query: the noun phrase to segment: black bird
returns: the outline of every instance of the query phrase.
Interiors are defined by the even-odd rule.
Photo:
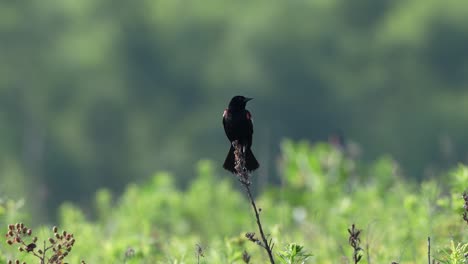
[[[245,152],[245,158],[246,160],[245,165],[248,171],[252,171],[258,168],[259,164],[251,150],[253,129],[252,117],[249,111],[245,109],[246,103],[253,99],[242,96],[236,96],[231,99],[228,107],[223,114],[223,124],[226,135],[230,142],[231,142],[231,146],[227,156],[223,165],[224,169],[236,173],[235,166],[234,147],[232,146],[232,142],[237,140]]]

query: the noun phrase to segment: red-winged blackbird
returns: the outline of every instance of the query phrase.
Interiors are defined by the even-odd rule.
[[[226,134],[231,143],[230,149],[223,165],[224,169],[236,173],[235,166],[234,147],[232,146],[232,142],[237,140],[245,152],[245,166],[248,171],[252,171],[258,168],[259,164],[251,150],[253,129],[252,117],[249,111],[245,109],[246,103],[253,99],[242,96],[236,96],[231,99],[228,107],[223,114],[223,125]]]

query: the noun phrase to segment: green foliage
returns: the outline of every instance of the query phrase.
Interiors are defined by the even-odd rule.
[[[280,258],[281,263],[286,264],[304,264],[313,255],[308,253],[303,250],[303,246],[299,245],[295,243],[291,243],[291,244],[286,245],[285,250],[278,252],[278,255]]]
[[[459,242],[456,246],[453,240],[451,240],[451,243],[450,248],[441,250],[442,254],[441,259],[439,259],[440,263],[445,264],[464,264],[468,262],[468,243],[463,244]]]
[[[273,238],[275,259],[281,263],[339,263],[353,256],[353,249],[348,246],[349,234],[347,230],[352,222],[360,229],[360,263],[390,263],[394,261],[411,264],[420,263],[427,258],[426,236],[432,237],[434,257],[448,261],[465,252],[468,235],[466,224],[462,219],[463,201],[459,192],[467,183],[460,181],[467,169],[462,165],[450,174],[446,181],[426,180],[420,183],[405,180],[399,173],[398,166],[391,158],[383,157],[369,164],[351,158],[341,150],[325,144],[310,145],[306,142],[285,141],[282,145],[283,153],[281,160],[283,180],[280,185],[269,185],[263,190],[257,190],[256,203],[262,209],[261,215],[267,237]],[[88,217],[90,213],[72,203],[62,203],[59,212],[59,226],[73,231],[76,241],[73,251],[66,259],[71,263],[79,263],[83,258],[88,263],[194,263],[199,255],[199,246],[203,253],[199,263],[244,263],[248,255],[249,263],[267,263],[267,256],[263,249],[245,238],[245,232],[256,232],[256,226],[249,203],[234,176],[225,174],[218,175],[212,162],[202,160],[198,165],[196,174],[185,189],[177,187],[173,174],[165,172],[158,172],[145,182],[128,184],[122,195],[116,196],[108,189],[100,189],[95,196],[95,218]],[[22,221],[24,214],[11,202],[3,201],[0,217],[2,223]],[[12,258],[12,252],[2,243],[0,247],[0,257]],[[38,237],[47,237],[51,227],[38,227]],[[442,242],[450,238],[461,243],[457,246],[448,247]],[[33,215],[25,218],[35,221]]]
[[[467,167],[463,165],[459,165],[458,168],[453,170],[450,174],[451,182],[450,181],[452,190],[458,193],[462,193],[465,191],[467,191],[468,187],[466,184],[468,181],[468,167]]]

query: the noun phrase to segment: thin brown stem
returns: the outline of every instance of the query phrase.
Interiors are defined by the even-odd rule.
[[[431,249],[431,240],[429,236],[428,238],[428,264],[431,264],[431,255],[430,257]]]
[[[44,241],[43,244],[43,250],[42,255],[43,256],[39,257],[41,262],[41,264],[45,264],[46,248],[46,241]]]
[[[271,239],[269,242],[266,237],[261,223],[259,211],[256,205],[250,189],[250,184],[251,184],[249,171],[247,169],[245,165],[245,148],[240,144],[236,141],[234,141],[233,146],[235,149],[235,161],[236,165],[235,168],[237,177],[240,182],[245,188],[249,198],[251,204],[254,211],[258,228],[261,236],[262,242],[260,245],[267,251],[269,258],[271,264],[275,264],[274,260],[272,250],[274,246]]]
[[[371,260],[370,255],[369,243],[367,241],[366,244],[366,253],[367,263],[370,264],[371,264]]]
[[[263,242],[263,246],[269,255],[270,263],[274,264],[273,254],[272,251],[274,244],[268,241],[265,235],[261,224],[260,217],[257,207],[251,193],[250,188],[248,185],[244,184],[243,185],[245,188],[251,203],[253,209],[255,213],[257,225],[258,225],[259,231]]]

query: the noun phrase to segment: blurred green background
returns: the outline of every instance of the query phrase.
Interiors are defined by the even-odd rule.
[[[257,174],[265,182],[278,182],[277,163],[280,141],[284,138],[324,141],[335,135],[345,138],[345,142],[357,142],[360,150],[355,152],[362,160],[373,160],[381,154],[391,154],[399,163],[407,178],[422,179],[433,176],[441,170],[467,160],[468,137],[464,136],[468,126],[468,2],[451,0],[364,0],[348,1],[326,0],[262,1],[182,1],[65,0],[59,1],[2,1],[0,8],[0,194],[15,198],[26,197],[31,208],[45,219],[53,218],[56,207],[67,199],[87,206],[97,189],[105,187],[119,193],[130,182],[143,182],[156,171],[167,170],[177,175],[176,184],[184,188],[192,181],[196,162],[206,158],[214,161],[219,171],[229,146],[221,126],[221,115],[231,97],[240,94],[255,98],[248,107],[255,117],[254,151],[263,165]]]

